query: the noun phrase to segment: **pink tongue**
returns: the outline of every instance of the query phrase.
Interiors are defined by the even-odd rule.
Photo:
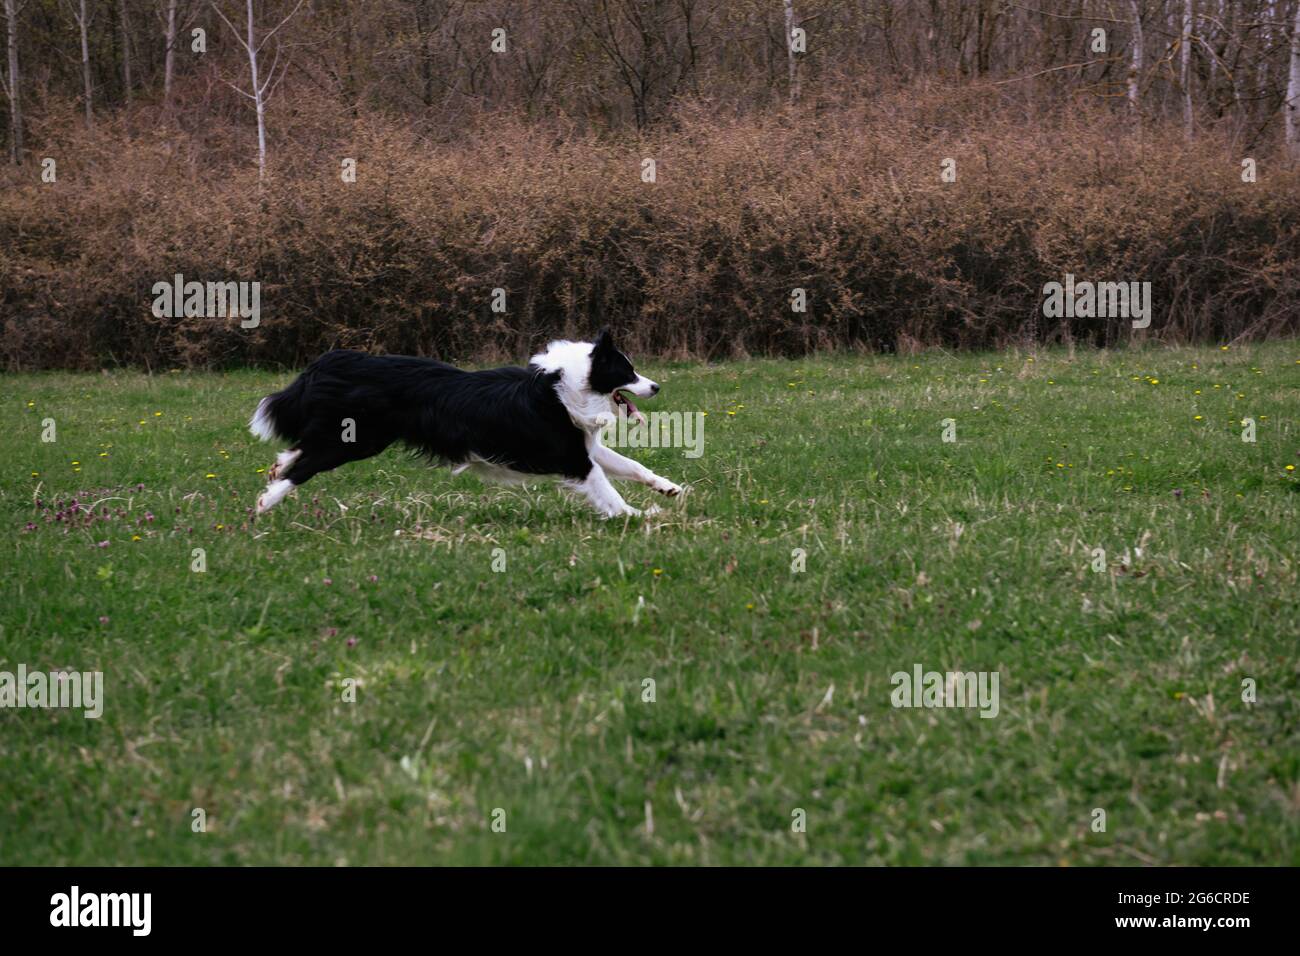
[[[634,420],[644,424],[646,420],[643,414],[625,393],[620,393],[629,410],[629,414]]]

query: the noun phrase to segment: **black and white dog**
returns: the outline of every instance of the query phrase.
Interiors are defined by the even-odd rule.
[[[250,422],[250,431],[264,441],[277,437],[292,445],[278,456],[256,505],[259,515],[278,504],[290,491],[324,471],[373,456],[398,441],[452,468],[455,475],[468,468],[487,481],[518,483],[537,476],[552,475],[583,495],[605,517],[642,514],[624,501],[609,479],[635,480],[669,497],[681,494],[682,488],[601,444],[600,433],[624,405],[627,415],[644,420],[629,396],[655,396],[660,386],[636,372],[605,330],[592,342],[554,341],[525,368],[511,367],[469,372],[431,359],[401,356],[375,356],[348,350],[330,351],[313,362],[289,387],[261,400]]]

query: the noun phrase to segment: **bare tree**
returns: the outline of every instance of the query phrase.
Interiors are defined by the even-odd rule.
[[[90,64],[88,35],[90,22],[93,18],[93,13],[88,10],[87,0],[78,0],[78,6],[74,8],[69,0],[65,0],[64,4],[76,22],[80,37],[82,78],[83,82],[83,96],[85,120],[87,127],[93,126],[92,78]]]
[[[636,127],[643,130],[650,121],[656,106],[671,99],[693,68],[692,56],[698,45],[690,33],[691,16],[671,10],[668,0],[569,0],[568,8],[615,68],[618,79],[630,94]]]
[[[133,92],[132,87],[131,53],[130,46],[130,26],[127,0],[119,0],[119,17],[121,22],[122,36],[123,76],[125,98],[127,105],[131,104]]]
[[[431,107],[433,103],[434,79],[434,59],[432,49],[431,38],[440,23],[434,24],[431,0],[413,0],[412,5],[419,45],[418,50],[421,80],[421,99],[425,107]]]
[[[1143,35],[1139,0],[1130,0],[1132,19],[1131,61],[1127,81],[1127,92],[1129,105],[1136,122],[1140,122],[1140,83],[1143,66]]]
[[[1180,81],[1183,99],[1183,118],[1185,135],[1188,140],[1192,139],[1194,134],[1193,123],[1193,110],[1190,67],[1194,16],[1194,0],[1185,0],[1180,49],[1181,60]]]
[[[4,9],[7,25],[8,80],[5,84],[5,92],[10,104],[10,153],[12,162],[16,165],[22,162],[23,144],[23,122],[19,95],[20,81],[18,50],[18,17],[24,5],[19,5],[16,0],[4,0]]]
[[[167,14],[164,29],[164,33],[166,44],[164,64],[164,109],[170,109],[172,88],[174,73],[174,65],[175,47],[177,35],[177,24],[178,0],[167,0]]]
[[[788,88],[790,104],[797,103],[800,94],[798,74],[798,63],[794,47],[795,12],[793,0],[784,0],[785,34],[788,62],[789,84]]]
[[[260,78],[258,56],[263,47],[296,13],[305,0],[299,0],[288,15],[257,42],[255,34],[254,0],[246,0],[246,39],[240,36],[240,32],[215,3],[211,2],[212,8],[233,33],[237,41],[245,49],[249,62],[252,92],[248,92],[231,83],[226,83],[233,89],[253,101],[257,121],[258,141],[258,164],[259,182],[264,179],[266,162],[266,142],[265,105],[276,84],[276,69],[279,62],[280,44],[276,44],[273,60],[264,80]]]
[[[249,47],[246,0],[0,0],[0,17],[27,4],[9,42],[25,74],[0,62],[0,85],[24,81],[1,125],[10,129],[18,112],[18,137],[33,137],[37,86],[58,98],[81,98],[88,122],[146,89],[172,116],[188,66],[189,28],[199,18],[215,23],[226,51],[213,54],[226,79],[238,83],[254,112],[279,85],[300,84],[354,112],[365,97],[381,108],[409,109],[434,129],[470,111],[519,106],[531,115],[550,109],[581,122],[654,124],[692,96],[743,111],[772,101],[803,104],[803,82],[859,94],[880,78],[906,83],[942,77],[944,85],[993,76],[996,84],[1022,83],[1027,104],[1072,95],[1112,107],[1135,127],[1163,123],[1191,138],[1213,129],[1246,138],[1282,139],[1290,116],[1290,142],[1300,142],[1300,91],[1291,86],[1289,65],[1298,0],[881,0],[829,3],[822,0],[397,0],[305,0],[287,25],[263,45],[266,34],[298,0],[253,0],[256,89],[246,82],[254,69],[228,57],[233,49]],[[819,17],[817,76],[802,41],[814,17]],[[281,72],[290,51],[304,42],[320,56]],[[509,49],[499,57],[488,47],[491,29],[509,27]],[[107,98],[102,85],[109,73],[106,54],[125,94]],[[209,5],[216,4],[237,35],[235,44]],[[103,35],[109,18],[122,25],[122,40]],[[1116,37],[1114,50],[1092,32],[1099,26]],[[74,21],[80,58],[67,45]],[[67,58],[46,70],[52,51]],[[275,46],[282,61],[267,75]]]
[[[1290,40],[1289,71],[1285,110],[1285,139],[1288,151],[1293,159],[1300,159],[1300,4],[1298,2]]]
[[[90,66],[88,33],[91,16],[88,10],[87,0],[80,0],[79,8],[80,14],[77,19],[80,34],[81,50],[81,59],[83,78],[86,123],[88,127],[93,125],[93,110],[91,70]]]
[[[197,15],[201,7],[190,8],[179,0],[161,0],[155,7],[155,12],[162,27],[165,44],[163,88],[164,109],[170,112],[175,71],[175,55],[182,31]]]

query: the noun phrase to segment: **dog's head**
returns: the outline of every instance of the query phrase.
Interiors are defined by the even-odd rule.
[[[608,330],[601,330],[594,343],[561,341],[550,343],[547,350],[533,357],[530,363],[551,374],[558,374],[557,392],[576,421],[595,424],[603,417],[617,413],[619,405],[626,407],[628,417],[644,421],[644,417],[632,400],[632,396],[643,398],[654,396],[660,389],[658,384],[636,372],[627,356],[617,348]]]

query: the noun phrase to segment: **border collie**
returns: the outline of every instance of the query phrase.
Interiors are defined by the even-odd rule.
[[[683,489],[637,462],[601,445],[600,432],[622,405],[633,418],[645,420],[630,397],[655,396],[660,385],[637,373],[606,330],[593,342],[554,341],[525,368],[511,367],[469,372],[428,358],[374,355],[339,349],[319,357],[287,388],[261,400],[248,426],[263,441],[278,437],[292,446],[278,455],[256,507],[261,515],[320,472],[376,455],[398,441],[438,463],[453,465],[453,475],[469,469],[488,482],[517,483],[539,476],[552,475],[583,495],[605,518],[642,513],[625,502],[609,479],[635,480],[667,496],[677,496]]]

